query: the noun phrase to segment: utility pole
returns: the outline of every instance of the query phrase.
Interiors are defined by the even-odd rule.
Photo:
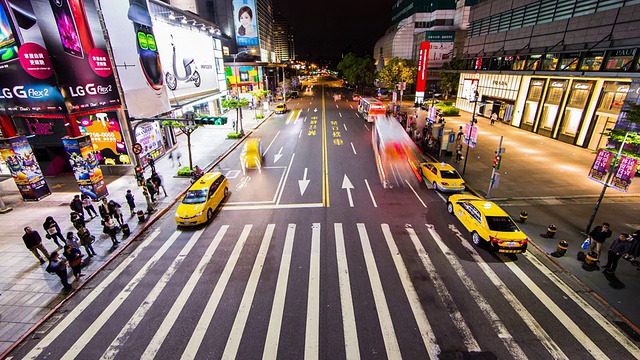
[[[492,173],[491,175],[489,187],[487,193],[487,198],[490,198],[491,189],[494,187],[495,180],[497,175],[499,178],[499,174],[496,174],[497,170],[499,170],[500,166],[501,159],[502,147],[503,136],[500,136],[500,139],[497,151],[495,152],[495,156],[494,160]]]

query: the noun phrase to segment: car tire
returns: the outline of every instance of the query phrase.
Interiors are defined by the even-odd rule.
[[[229,194],[229,189],[226,187],[225,186],[224,193],[224,198],[227,198]]]
[[[453,215],[454,213],[453,204],[451,202],[447,202],[447,211],[451,214]]]
[[[476,231],[473,231],[472,234],[472,242],[477,246],[481,246],[483,242],[482,238],[479,235]]]
[[[436,182],[435,181],[432,183],[433,189],[434,191],[438,191],[438,187]]]
[[[207,212],[207,222],[210,222],[213,217],[213,212],[211,208],[209,208]]]

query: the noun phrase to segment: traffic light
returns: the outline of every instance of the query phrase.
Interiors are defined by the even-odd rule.
[[[135,176],[138,186],[143,186],[144,184],[144,175],[143,170],[141,166],[139,166],[135,168]]]
[[[493,164],[493,166],[497,171],[500,167],[501,159],[501,155],[497,154],[494,159]]]

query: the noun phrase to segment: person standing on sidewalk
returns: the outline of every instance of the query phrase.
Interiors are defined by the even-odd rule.
[[[73,231],[68,231],[66,237],[66,245],[71,245],[72,247],[79,248],[80,246],[79,242],[79,238],[75,235]]]
[[[491,120],[490,125],[492,125],[493,126],[495,122],[496,121],[498,120],[498,116],[494,111],[491,116]]]
[[[628,251],[630,245],[629,238],[629,234],[621,233],[614,241],[608,251],[608,259],[607,263],[604,267],[603,273],[610,274],[614,274],[617,267],[618,262],[622,255]]]
[[[127,192],[125,196],[127,203],[130,209],[131,216],[133,217],[135,214],[135,209],[136,207],[134,195],[133,195],[131,190],[127,190]]]
[[[81,198],[82,200],[83,206],[88,215],[93,219],[93,218],[98,216],[98,214],[93,205],[91,197],[85,194],[82,194]]]
[[[76,248],[71,245],[66,245],[63,254],[70,266],[75,277],[75,281],[79,281],[81,276],[83,276],[86,274],[81,273],[82,261],[83,255],[80,250],[81,249]]]
[[[108,215],[107,216],[105,220],[105,228],[107,231],[106,233],[109,235],[112,241],[114,248],[117,244],[121,243],[117,240],[116,234],[117,236],[118,229],[113,219]]]
[[[84,247],[89,257],[91,257],[97,254],[94,249],[93,250],[92,244],[95,240],[95,236],[91,235],[89,231],[86,227],[81,227],[83,228],[79,229],[77,234],[80,240],[80,245]]]
[[[456,150],[456,163],[460,163],[460,162],[462,158],[462,144],[458,144]]]
[[[162,179],[158,173],[157,172],[153,172],[151,176],[151,179],[155,186],[159,194],[160,187],[163,191],[166,198],[167,196],[166,190],[164,187],[162,183]]]
[[[85,222],[83,217],[78,213],[75,211],[71,211],[70,216],[70,220],[72,224],[76,230],[80,228],[81,227],[85,226]]]
[[[157,192],[157,190],[151,178],[147,178],[145,185],[149,194],[150,198],[151,198],[152,202],[155,202],[155,195]]]
[[[120,226],[124,223],[122,214],[121,209],[121,205],[113,200],[110,200],[107,205],[108,207],[109,215],[117,221]]]
[[[464,133],[463,128],[464,127],[460,126],[457,134],[456,141],[460,141],[464,137]]]
[[[82,200],[80,199],[80,195],[75,195],[73,199],[70,204],[70,206],[71,210],[76,212],[79,213],[84,219],[84,209]]]
[[[181,164],[181,160],[182,154],[180,150],[178,149],[174,152],[176,153],[175,157],[176,155],[176,161],[177,159],[178,166],[182,166]]]
[[[109,215],[109,211],[107,202],[106,198],[103,198],[98,208],[99,213],[102,219],[106,221],[107,216]]]
[[[49,264],[45,270],[50,273],[55,273],[60,279],[64,289],[72,289],[72,285],[68,283],[67,261],[59,258],[59,253],[54,250],[49,258]]]
[[[611,224],[605,222],[600,226],[596,226],[589,234],[591,245],[590,243],[589,252],[594,251],[594,247],[598,256],[598,261],[599,261],[601,254],[602,245],[604,244],[605,240],[612,236],[612,232],[609,228]]]
[[[39,233],[28,226],[24,228],[25,233],[22,238],[25,245],[34,255],[40,262],[40,264],[45,264],[45,259],[37,252],[40,251],[45,258],[49,258],[49,253],[42,243],[41,237]]]
[[[630,241],[630,246],[628,252],[623,258],[632,262],[636,260],[640,255],[640,230],[636,230],[631,236]]]
[[[58,224],[52,216],[48,216],[43,224],[43,228],[45,231],[45,237],[48,239],[52,239],[59,248],[63,248],[65,242],[64,238],[61,233],[61,230]],[[62,246],[58,241],[58,237],[62,242]]]

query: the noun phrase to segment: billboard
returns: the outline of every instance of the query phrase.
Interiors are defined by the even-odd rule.
[[[37,201],[51,194],[42,172],[36,159],[30,144],[25,136],[18,136],[7,139],[0,139],[0,153],[8,166],[11,174],[22,196],[25,201]]]
[[[198,28],[191,29],[173,25],[155,20],[154,27],[161,61],[164,71],[164,80],[169,92],[169,99],[218,89],[218,77],[215,64],[214,47],[213,39]]]
[[[129,115],[133,117],[145,118],[170,111],[170,106],[164,81],[164,75],[150,13],[147,0],[101,0],[105,25],[108,31],[115,63],[126,102]]]
[[[112,69],[112,65],[107,52],[100,21],[94,0],[31,0],[31,4],[57,77],[58,82],[68,111],[73,112],[84,111],[119,105],[120,101]]]
[[[602,149],[600,149],[597,154],[591,167],[589,172],[588,177],[593,180],[600,183],[605,184],[607,174],[611,166],[614,156],[612,152]]]
[[[254,54],[260,54],[257,21],[257,8],[254,0],[233,0],[233,14],[234,18],[236,42],[238,46],[238,53],[244,50],[254,49],[255,50]]]
[[[32,112],[49,113],[62,113],[66,112],[63,96],[58,89],[52,63],[39,27],[41,20],[37,18],[29,0],[0,0],[0,112],[7,113],[28,113]]]
[[[151,122],[145,122],[140,124],[135,130],[136,142],[142,145],[142,151],[138,156],[143,165],[146,165],[147,161],[147,155],[151,155],[154,159],[160,156],[165,152],[163,139],[159,121],[155,121]]]
[[[129,164],[131,163],[117,117],[117,114],[114,110],[109,112],[100,112],[100,113],[76,117],[80,130],[83,135],[89,135],[97,160],[100,165],[112,165]]]
[[[455,33],[454,31],[427,31],[426,33],[425,40],[430,43],[429,58],[429,65],[433,68],[440,68],[445,63],[451,60],[453,56]]]
[[[90,136],[86,135],[80,137],[72,138],[66,137],[62,139],[63,144],[69,158],[70,163],[81,193],[89,196],[94,200],[100,199],[108,196],[107,188],[92,145]]]

